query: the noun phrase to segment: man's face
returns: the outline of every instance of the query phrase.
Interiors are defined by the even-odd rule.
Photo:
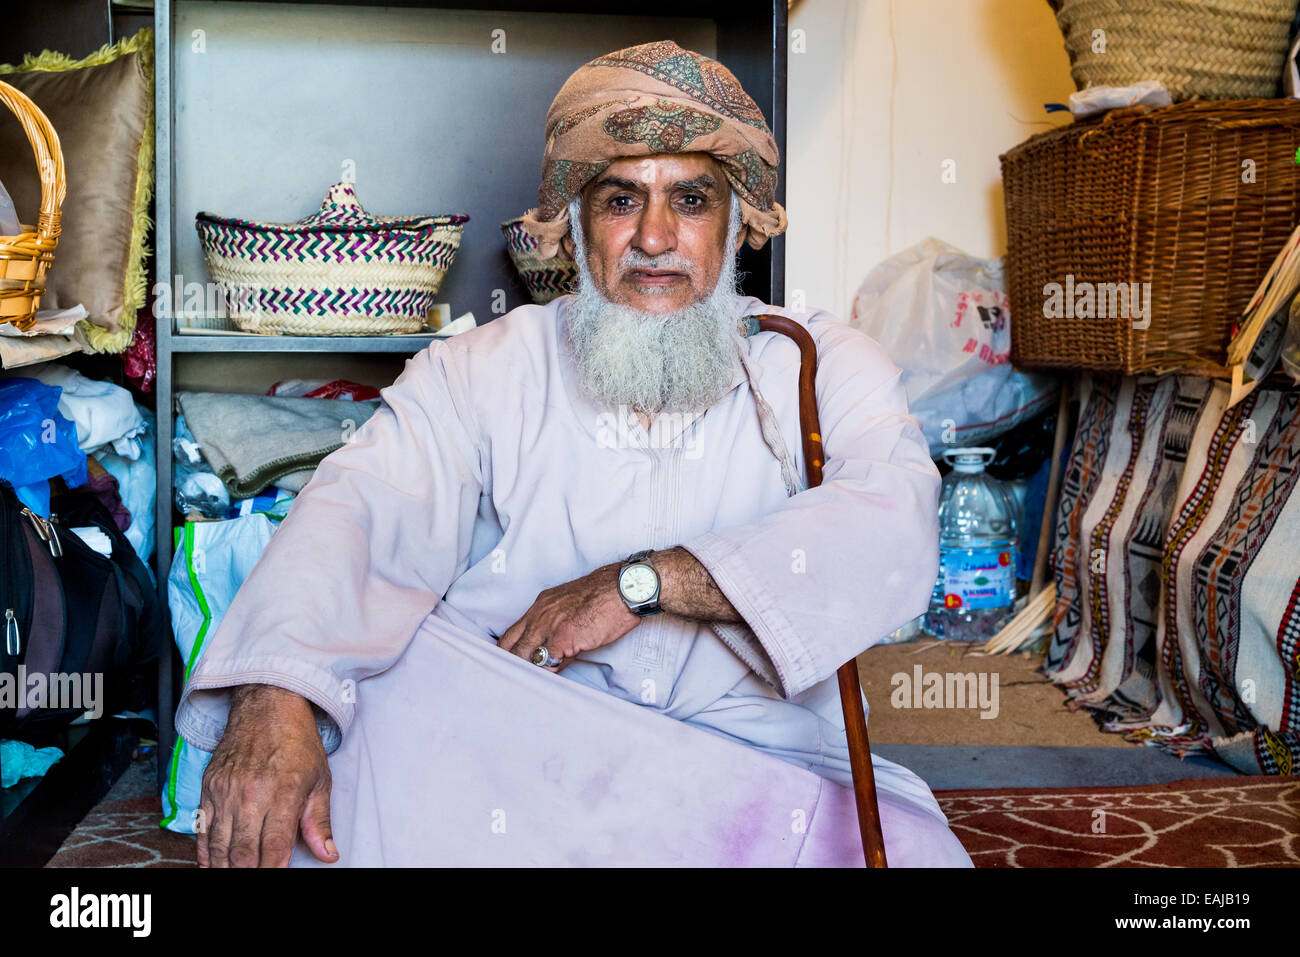
[[[706,153],[683,153],[617,159],[584,188],[581,205],[582,225],[590,271],[597,288],[607,299],[645,312],[660,313],[675,311],[705,298],[714,288],[727,256],[733,256],[739,247],[726,249],[731,193],[720,163]]]

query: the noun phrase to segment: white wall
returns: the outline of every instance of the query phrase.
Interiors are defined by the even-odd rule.
[[[1046,0],[800,0],[791,12],[790,28],[802,31],[807,52],[790,51],[789,72],[787,293],[802,289],[809,307],[826,308],[847,319],[855,290],[872,266],[926,237],[935,236],[977,256],[1000,256],[1005,250],[1005,227],[998,155],[1037,132],[1065,123],[1069,114],[1046,114],[1044,102],[1065,102],[1074,88],[1062,39]],[[955,160],[956,183],[941,181],[944,160]]]

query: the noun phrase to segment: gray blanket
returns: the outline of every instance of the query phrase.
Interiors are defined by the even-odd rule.
[[[212,469],[236,499],[254,496],[273,483],[294,491],[305,485],[315,467],[330,453],[343,446],[376,410],[378,402],[181,391],[177,396],[178,405]]]

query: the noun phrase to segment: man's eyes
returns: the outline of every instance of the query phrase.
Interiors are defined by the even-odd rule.
[[[685,194],[679,198],[678,202],[686,208],[693,211],[704,208],[707,204],[707,199],[701,194]],[[630,195],[620,194],[611,198],[609,202],[610,207],[616,210],[627,210],[636,204],[636,198]]]

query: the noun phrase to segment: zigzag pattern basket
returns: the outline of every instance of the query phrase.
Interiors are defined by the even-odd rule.
[[[571,287],[578,277],[577,263],[559,256],[547,258],[539,257],[537,240],[524,228],[521,216],[501,224],[509,254],[515,267],[526,286],[535,304],[545,304],[571,291]]]
[[[318,213],[298,222],[283,224],[219,217],[200,211],[195,222],[212,278],[221,283],[228,316],[242,331],[265,334],[314,335],[373,335],[417,332],[423,327],[443,277],[452,263],[468,216],[461,214],[412,218],[370,216],[359,204],[352,184],[343,181],[330,188]]]

